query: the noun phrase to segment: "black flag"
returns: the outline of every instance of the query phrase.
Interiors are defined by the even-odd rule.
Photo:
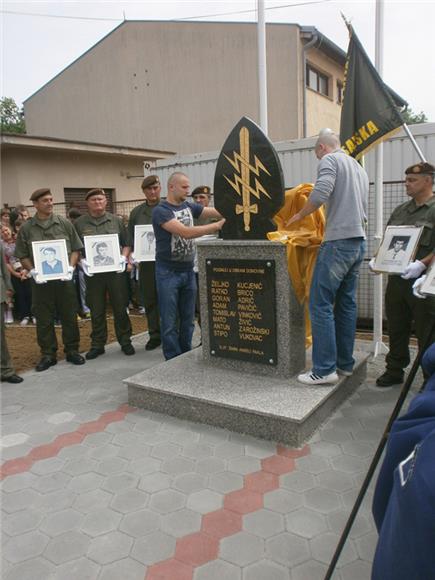
[[[392,94],[379,75],[369,58],[351,26],[349,24],[350,39],[345,68],[345,78],[344,93],[340,129],[340,138],[343,148],[348,154],[357,159],[369,149],[388,137],[405,123],[397,108]],[[397,96],[396,101],[402,106],[407,104]]]

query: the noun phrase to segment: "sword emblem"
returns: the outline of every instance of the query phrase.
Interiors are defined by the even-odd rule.
[[[250,162],[250,139],[249,131],[246,127],[242,127],[239,133],[240,152],[233,151],[233,159],[224,154],[228,162],[233,166],[237,173],[235,173],[232,180],[224,174],[224,176],[227,181],[235,191],[241,198],[241,203],[235,205],[235,211],[236,215],[243,214],[244,227],[245,231],[250,231],[250,226],[251,214],[258,214],[258,203],[251,203],[251,195],[258,199],[263,194],[271,199],[270,195],[264,188],[258,179],[260,171],[264,171],[267,175],[271,175],[267,169],[258,158],[254,154],[254,166]],[[251,186],[251,173],[254,174],[254,187]]]

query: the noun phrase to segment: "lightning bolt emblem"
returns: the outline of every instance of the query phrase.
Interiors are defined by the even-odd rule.
[[[235,191],[241,198],[241,204],[237,204],[235,208],[236,215],[243,214],[244,227],[245,231],[250,231],[250,224],[251,214],[258,214],[258,203],[251,203],[251,194],[259,200],[262,194],[271,199],[270,195],[264,188],[258,178],[261,170],[270,176],[271,175],[267,169],[254,154],[254,166],[250,162],[250,153],[249,132],[246,127],[242,127],[239,134],[240,149],[240,153],[233,151],[233,160],[229,156],[224,155],[227,160],[234,168],[236,172],[233,177],[233,180],[226,176],[224,176],[227,181]],[[251,172],[254,176],[254,181],[255,187],[251,187]]]

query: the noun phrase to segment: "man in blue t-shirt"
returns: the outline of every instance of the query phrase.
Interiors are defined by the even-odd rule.
[[[167,198],[153,210],[152,220],[156,241],[156,280],[161,322],[161,334],[164,357],[168,360],[190,350],[194,326],[194,317],[196,294],[196,282],[193,269],[195,250],[193,239],[219,231],[225,223],[224,219],[206,225],[194,226],[194,218],[222,217],[216,209],[210,207],[204,208],[201,204],[185,202],[190,192],[189,178],[183,173],[175,172],[169,177]]]

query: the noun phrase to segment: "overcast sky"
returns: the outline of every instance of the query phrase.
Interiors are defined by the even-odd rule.
[[[12,97],[20,104],[124,20],[161,20],[182,19],[224,21],[256,21],[256,0],[177,0],[144,0],[135,2],[86,0],[79,2],[66,0],[53,2],[3,0],[1,9],[2,27],[2,75],[1,95]],[[434,45],[435,0],[384,0],[384,81],[407,101],[415,112],[424,111],[431,122],[435,120],[435,84]],[[362,1],[350,0],[266,0],[266,21],[294,23],[315,26],[346,52],[348,41],[347,31],[340,15],[340,11],[351,21],[368,54],[374,63],[375,25],[375,0]]]

